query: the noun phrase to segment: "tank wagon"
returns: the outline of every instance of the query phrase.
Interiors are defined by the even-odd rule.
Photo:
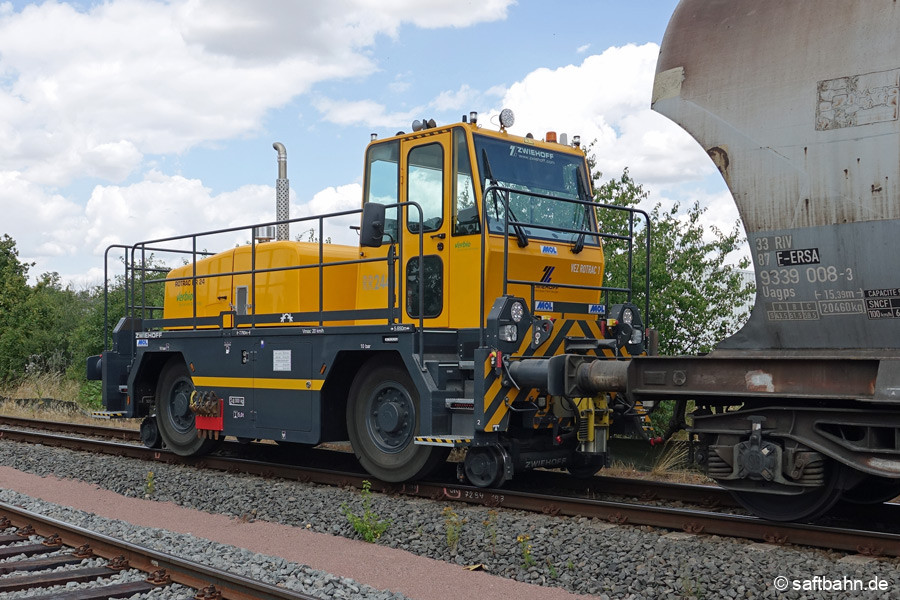
[[[747,234],[755,270],[757,298],[747,325],[706,357],[635,359],[628,372],[628,394],[631,399],[688,398],[697,401],[691,433],[699,445],[697,457],[711,475],[756,514],[778,520],[810,519],[820,515],[841,499],[857,502],[880,502],[900,494],[900,167],[900,58],[900,7],[891,0],[792,2],[776,0],[682,0],[672,17],[661,46],[651,107],[686,129],[709,154],[732,193]]]
[[[542,140],[509,134],[513,113],[502,112],[499,130],[479,125],[476,112],[449,126],[416,121],[411,132],[371,141],[365,153],[362,209],[298,219],[285,218],[243,229],[225,229],[123,246],[130,307],[111,332],[111,347],[88,361],[89,377],[103,380],[103,416],[141,418],[143,442],[189,456],[207,452],[223,437],[312,445],[349,439],[363,467],[376,478],[395,483],[425,476],[455,447],[467,448],[463,474],[477,486],[498,486],[519,471],[537,467],[565,467],[576,474],[592,474],[605,464],[610,431],[644,431],[647,411],[617,392],[612,380],[621,377],[629,358],[649,351],[645,322],[648,307],[633,304],[633,287],[646,288],[645,279],[622,288],[604,287],[603,239],[615,239],[632,256],[633,236],[599,232],[596,211],[623,211],[632,231],[646,213],[593,203],[588,165],[578,139],[550,133]],[[357,218],[359,246],[323,243],[326,222]],[[252,242],[218,252],[200,251],[225,237],[252,236]],[[279,156],[278,195],[287,199],[286,149],[275,143]],[[162,275],[148,258],[182,257],[184,264]],[[314,230],[319,242],[289,240],[288,226]],[[162,307],[149,300],[161,295]]]

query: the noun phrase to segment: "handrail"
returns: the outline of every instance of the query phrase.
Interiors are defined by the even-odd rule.
[[[251,283],[247,300],[250,327],[256,327],[256,276],[260,274],[316,268],[319,282],[317,311],[301,311],[304,317],[317,312],[316,320],[321,327],[329,320],[325,315],[338,313],[352,315],[357,308],[344,311],[326,311],[324,303],[325,268],[379,262],[388,262],[387,324],[394,323],[399,298],[399,318],[402,322],[404,311],[405,252],[404,235],[394,242],[400,251],[397,257],[392,251],[385,257],[351,259],[325,262],[324,220],[361,214],[362,208],[331,213],[249,225],[238,226],[143,241],[130,246],[115,244],[107,247],[104,259],[104,351],[109,351],[109,252],[114,249],[124,250],[126,314],[133,320],[150,321],[153,327],[184,326],[184,318],[177,319],[177,325],[164,318],[155,320],[154,315],[160,307],[147,304],[150,286],[163,285],[167,282],[191,280],[192,284],[191,328],[209,327],[208,319],[198,320],[197,261],[215,253],[197,249],[199,239],[235,233],[249,232],[251,236],[251,269],[203,274],[203,278],[250,275]],[[485,257],[488,235],[499,235],[491,229],[491,221],[485,209],[487,197],[494,193],[500,194],[504,204],[503,232],[498,233],[504,237],[503,280],[503,294],[507,293],[509,284],[530,286],[532,306],[535,300],[535,289],[545,282],[509,278],[510,197],[512,193],[589,207],[628,212],[629,235],[625,235],[516,220],[515,226],[573,235],[585,235],[600,241],[606,239],[628,242],[628,263],[627,288],[598,285],[552,284],[557,287],[600,291],[606,306],[610,303],[610,293],[625,293],[630,302],[633,296],[634,218],[643,217],[647,230],[645,268],[645,289],[649,292],[650,250],[650,218],[644,210],[510,188],[498,185],[489,185],[482,197],[480,311],[481,337],[484,344],[485,310]],[[258,228],[313,221],[317,221],[318,241],[318,262],[277,267],[256,268],[258,242],[254,235]],[[418,214],[418,315],[409,315],[418,321],[420,366],[424,367],[424,334],[425,292],[423,212],[419,203],[406,201],[385,206],[397,209],[398,232],[404,226],[401,207],[415,208]],[[148,265],[155,253],[185,255],[191,259],[191,274],[175,277],[147,277],[169,271]],[[649,323],[649,294],[645,293],[644,321]],[[189,248],[177,247],[177,242],[189,241]],[[136,301],[140,283],[140,304]],[[231,326],[237,326],[238,320],[233,318]],[[225,321],[219,318],[220,328]],[[248,324],[242,318],[240,325]]]
[[[387,256],[330,261],[326,261],[324,230],[324,220],[362,213],[362,208],[331,213],[249,225],[245,225],[142,241],[129,246],[118,244],[111,245],[106,249],[104,265],[104,351],[108,351],[112,324],[109,320],[109,254],[113,249],[123,250],[125,310],[134,323],[139,319],[151,328],[178,327],[189,327],[194,330],[204,327],[224,326],[223,313],[215,317],[199,317],[198,312],[198,279],[251,275],[251,283],[248,292],[248,319],[233,318],[232,326],[244,325],[271,324],[268,320],[257,322],[257,293],[256,276],[260,274],[309,269],[317,269],[319,287],[316,311],[302,311],[298,314],[324,325],[328,320],[369,319],[376,315],[383,315],[388,325],[403,319],[403,300],[404,288],[402,270],[404,251],[403,235],[397,242],[400,260],[391,248]],[[324,294],[325,282],[325,268],[378,262],[388,262],[388,287],[385,309],[349,309],[345,311],[325,310]],[[318,240],[318,262],[275,267],[257,268],[257,247],[260,243],[255,239],[255,233],[260,227],[307,222],[317,220]],[[252,237],[250,269],[224,271],[197,275],[197,260],[216,253],[198,249],[200,239],[248,231]],[[168,319],[155,319],[153,314],[161,308],[149,305],[150,289],[175,281],[191,281],[192,297],[191,317]],[[415,201],[386,205],[390,208],[413,207],[418,212],[419,303],[418,315],[419,345],[418,353],[419,363],[424,369],[424,321],[425,303],[423,210]],[[171,271],[149,265],[155,254],[181,255],[191,263],[191,273],[175,277],[157,275]],[[132,338],[130,352],[123,348],[118,351],[135,356],[136,341]],[[176,246],[180,242],[189,242],[189,248]],[[400,313],[397,312],[397,298],[400,298]],[[342,314],[345,318],[337,319],[336,314]]]
[[[645,243],[644,322],[649,324],[650,259],[651,241],[651,221],[648,213],[640,209],[524,190],[493,184],[485,188],[482,198],[482,266],[485,262],[484,258],[487,234],[504,235],[503,278],[503,294],[507,295],[509,284],[530,286],[533,309],[536,286],[547,285],[543,282],[527,280],[509,280],[509,252],[510,224],[515,227],[534,228],[552,232],[576,234],[582,234],[599,239],[614,239],[628,242],[627,288],[621,288],[601,285],[592,286],[565,284],[551,284],[555,287],[594,290],[605,292],[605,305],[609,307],[609,292],[626,293],[628,302],[633,300],[634,286],[633,278],[634,230],[634,222],[635,214],[643,217],[647,233]],[[518,220],[510,221],[509,196],[514,193],[520,195],[546,199],[584,206],[593,210],[597,208],[627,212],[628,216],[629,235],[624,235],[582,230],[542,223]],[[488,196],[493,193],[499,194],[504,204],[503,230],[499,232],[489,231],[490,221],[485,208]],[[481,299],[481,318],[482,332],[486,324],[484,317],[484,277],[482,268]]]

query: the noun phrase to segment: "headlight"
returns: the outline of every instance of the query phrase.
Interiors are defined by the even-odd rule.
[[[621,320],[626,324],[631,325],[633,320],[633,311],[629,308],[624,308],[622,312]]]
[[[517,342],[517,326],[514,324],[507,324],[499,326],[499,339],[506,342]]]
[[[521,302],[516,301],[511,305],[510,310],[512,320],[516,323],[519,323],[523,317],[524,313],[524,307]]]

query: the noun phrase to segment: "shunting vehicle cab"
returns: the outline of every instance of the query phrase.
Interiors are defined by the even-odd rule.
[[[467,448],[463,472],[475,486],[499,486],[519,471],[539,467],[564,467],[578,474],[592,474],[607,463],[607,441],[613,428],[642,431],[647,412],[621,395],[629,357],[648,353],[644,310],[632,302],[633,287],[604,287],[604,241],[615,240],[626,253],[634,252],[633,236],[598,232],[597,211],[623,211],[631,232],[646,213],[593,202],[587,159],[578,139],[550,133],[542,140],[512,135],[513,113],[502,111],[499,131],[479,126],[476,112],[449,126],[415,121],[411,132],[371,141],[366,151],[362,209],[289,220],[281,207],[279,221],[142,242],[123,249],[130,306],[114,327],[111,348],[88,360],[89,377],[103,380],[104,416],[141,418],[144,443],[188,456],[208,452],[225,436],[311,445],[348,439],[365,470],[382,481],[399,482],[424,477],[456,447]],[[358,217],[359,246],[323,243],[327,222]],[[278,194],[284,206],[287,198],[286,151],[276,143],[279,154]],[[319,232],[317,243],[289,240],[289,225]],[[176,258],[184,264],[162,276],[147,258]],[[215,253],[197,250],[247,235],[252,242]],[[147,298],[162,297],[161,313]]]

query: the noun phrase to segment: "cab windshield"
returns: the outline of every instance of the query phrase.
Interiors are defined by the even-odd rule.
[[[538,226],[539,225],[579,231],[595,231],[590,207],[566,200],[590,201],[586,165],[583,157],[529,145],[476,135],[474,139],[477,163],[480,168],[484,191],[492,186],[506,188],[512,191],[488,191],[483,200],[491,233],[503,233],[505,210],[504,195],[509,194],[509,224],[521,241],[536,238],[596,246],[598,238],[569,231],[558,231]]]

